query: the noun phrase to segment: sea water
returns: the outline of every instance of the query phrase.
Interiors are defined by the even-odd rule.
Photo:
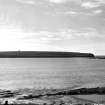
[[[101,86],[101,85],[105,86],[105,60],[101,59],[97,59],[81,58],[0,58],[0,89],[12,89],[35,88],[35,89],[52,88],[56,89],[63,88],[72,88],[84,86]]]

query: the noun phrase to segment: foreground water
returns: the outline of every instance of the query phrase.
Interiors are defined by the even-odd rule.
[[[44,88],[68,88],[73,87],[73,88],[77,87],[86,86],[101,86],[101,85],[105,86],[105,60],[99,59],[78,58],[77,58],[0,58],[0,89],[10,89],[29,88],[41,89]]]

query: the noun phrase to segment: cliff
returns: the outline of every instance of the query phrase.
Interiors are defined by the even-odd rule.
[[[94,55],[90,53],[86,53],[72,52],[62,52],[48,51],[9,51],[5,52],[0,52],[0,58],[23,58],[27,57],[25,58],[30,57],[89,57],[93,58],[94,56]]]

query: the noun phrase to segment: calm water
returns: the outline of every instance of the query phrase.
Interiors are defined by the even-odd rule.
[[[26,88],[63,88],[72,87],[85,86],[104,85],[105,87],[105,60],[100,59],[96,59],[78,58],[0,58],[0,88],[7,89]]]

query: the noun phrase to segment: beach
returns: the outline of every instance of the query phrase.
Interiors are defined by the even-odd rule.
[[[81,93],[73,95],[71,94],[73,90],[74,91],[78,91],[74,89],[75,90],[65,89],[44,89],[40,90],[30,89],[20,89],[18,90],[10,90],[12,91],[6,90],[1,90],[0,93],[0,103],[2,104],[6,102],[4,101],[8,101],[9,104],[14,104],[14,105],[18,104],[22,105],[24,104],[31,105],[29,104],[38,105],[71,105],[69,104],[78,105],[87,105],[102,104],[104,105],[105,103],[105,94],[95,93],[97,94],[92,94],[88,93],[84,94]],[[93,90],[93,88],[88,88],[91,90]],[[104,89],[105,91],[105,88],[101,88],[99,89]],[[96,87],[95,89],[97,89]]]

